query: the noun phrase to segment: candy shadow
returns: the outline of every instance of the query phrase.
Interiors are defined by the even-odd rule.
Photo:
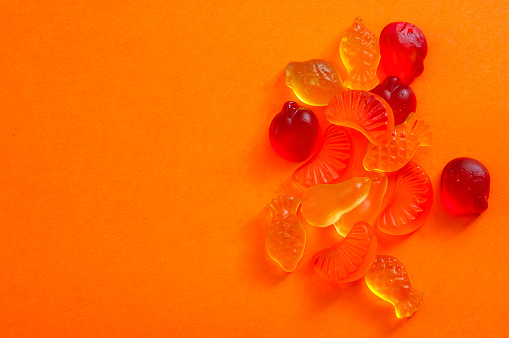
[[[271,259],[266,250],[265,245],[265,239],[266,233],[270,219],[270,215],[267,209],[263,208],[252,218],[247,221],[243,226],[241,231],[242,237],[245,243],[244,247],[246,248],[245,255],[242,260],[242,266],[241,270],[244,274],[257,283],[264,285],[269,288],[274,286],[283,281],[290,273],[283,271],[279,265]]]

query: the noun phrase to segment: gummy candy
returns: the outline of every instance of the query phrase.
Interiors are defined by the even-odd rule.
[[[312,258],[312,263],[315,270],[320,276],[329,281],[335,283],[342,283],[354,281],[363,277],[371,267],[376,257],[377,243],[377,239],[376,235],[370,226],[364,222],[358,222],[352,228],[344,239],[335,245],[327,249],[321,250],[315,253]]]
[[[408,234],[416,230],[424,224],[431,209],[433,201],[433,191],[431,181],[425,171],[420,166],[410,161],[407,165],[394,174],[389,175],[389,187],[382,203],[382,211],[377,221],[377,227],[383,232],[390,235],[403,235]]]
[[[268,229],[266,237],[266,249],[271,258],[279,264],[285,272],[289,272],[294,271],[303,254],[306,241],[306,235],[303,227],[296,215],[298,207],[300,203],[300,199],[288,196],[284,197],[280,196],[267,205],[272,217],[272,221]]]
[[[415,94],[410,87],[402,83],[398,77],[393,76],[389,76],[383,82],[370,91],[373,93],[378,95],[384,99],[389,105],[392,108],[394,116],[394,122],[396,126],[404,122],[410,113],[416,112],[416,106],[417,102]]]
[[[387,25],[382,31],[380,38],[380,50],[381,56],[380,67],[383,73],[388,76],[396,76],[400,78],[403,83],[407,84],[422,74],[424,67],[423,62],[427,54],[428,49],[426,39],[422,31],[416,26],[410,23],[402,22],[394,22]]]
[[[313,150],[319,133],[319,124],[318,120],[313,112],[307,108],[301,107],[295,102],[289,101],[283,105],[282,111],[275,116],[271,123],[269,130],[269,137],[272,147],[279,155],[288,160],[293,161],[301,161],[307,158]]]
[[[323,145],[314,157],[296,170],[293,176],[295,181],[305,188],[308,188],[315,185],[331,183],[343,176],[348,172],[350,159],[352,156],[352,143],[351,138],[347,132],[340,126],[332,125],[327,128]]]
[[[347,89],[343,87],[341,78],[339,74],[333,66],[324,60],[316,59],[303,62],[291,62],[287,65],[285,70],[286,76],[286,84],[293,90],[297,97],[305,103],[316,106],[324,106],[338,93]]]
[[[326,119],[333,124],[340,125],[356,129],[362,133],[374,144],[382,146],[388,142],[394,130],[394,119],[392,110],[388,104],[378,96],[369,92],[357,90],[343,92],[337,95],[331,100],[326,109]]]
[[[403,124],[396,126],[391,139],[385,146],[379,146],[369,143],[363,163],[366,170],[370,171],[375,170],[375,171],[390,172],[398,170],[410,161],[419,146],[429,146],[432,144],[431,140],[432,134],[429,130],[429,126],[425,124],[421,117],[417,117],[412,112]]]
[[[334,224],[339,234],[345,237],[356,222],[363,221],[374,227],[382,201],[388,185],[388,179],[385,173],[370,172],[365,175],[372,180],[369,193],[365,200],[355,208],[341,217],[339,221]]]
[[[488,201],[490,190],[490,176],[486,167],[480,162],[474,159],[464,157],[462,158],[457,158],[451,161],[444,167],[441,180],[441,195],[444,202],[457,213],[462,214],[474,213],[477,214],[481,213],[488,208]]]
[[[371,291],[377,296],[390,303],[395,307],[396,315],[399,318],[408,317],[412,316],[414,312],[418,311],[420,304],[423,300],[424,292],[418,290],[413,288],[409,277],[405,267],[399,260],[394,257],[386,255],[378,255],[371,269],[366,273],[365,278],[366,283]]]
[[[344,83],[347,88],[351,89],[370,90],[374,88],[379,82],[376,72],[380,59],[380,51],[377,38],[372,32],[365,28],[361,18],[356,18],[352,26],[344,32],[339,48],[341,58],[348,72],[348,75]]]
[[[333,184],[320,184],[309,188],[303,192],[301,213],[308,223],[315,226],[322,227],[331,225],[339,220],[341,216],[354,208],[364,201],[370,191],[371,180],[366,177],[356,177],[341,183]]]

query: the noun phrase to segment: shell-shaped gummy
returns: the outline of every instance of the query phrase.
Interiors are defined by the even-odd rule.
[[[290,272],[295,270],[298,263],[302,257],[304,252],[306,240],[306,235],[303,227],[296,215],[297,209],[300,203],[300,199],[294,197],[286,196],[282,197],[280,196],[269,203],[268,207],[272,217],[272,221],[268,229],[266,236],[266,249],[270,257],[281,266],[284,271]]]
[[[411,160],[419,146],[431,146],[432,133],[429,131],[429,127],[421,117],[417,117],[414,113],[411,113],[403,124],[396,126],[392,135],[388,143],[383,146],[378,146],[373,144],[369,144],[367,150],[363,163],[366,170],[370,171],[391,172],[399,170]]]
[[[433,191],[431,181],[426,172],[420,166],[410,161],[406,166],[401,169],[397,174],[397,181],[395,191],[390,201],[378,218],[377,223],[377,227],[383,232],[392,235],[403,235],[408,234],[416,230],[424,224],[428,216],[432,206],[433,200]]]
[[[312,263],[315,270],[320,276],[329,281],[335,283],[342,283],[354,281],[363,277],[366,272],[370,269],[376,257],[377,241],[375,233],[367,223],[363,222],[359,222],[353,227],[345,238],[337,244],[327,249],[322,250],[315,253],[312,259]]]
[[[344,126],[356,129],[365,135],[371,143],[381,146],[385,145],[389,140],[394,130],[394,118],[392,110],[388,104],[376,94],[360,90],[353,90],[351,91],[345,91],[336,95],[329,103],[326,109],[326,114],[327,120],[333,124]]]
[[[295,181],[304,188],[308,188],[315,185],[331,183],[341,177],[346,171],[350,161],[350,158],[353,154],[352,141],[348,133],[341,126],[331,125],[326,131],[323,145],[320,151],[310,160],[296,170],[293,175]]]

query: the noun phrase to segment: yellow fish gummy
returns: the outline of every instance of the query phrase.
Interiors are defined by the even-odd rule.
[[[338,93],[347,89],[343,85],[341,77],[334,67],[326,61],[318,59],[314,59],[303,62],[291,62],[287,65],[285,70],[286,78],[286,83],[294,92],[300,100],[307,104],[315,106],[326,106],[332,98]]]
[[[341,58],[348,72],[348,75],[344,83],[347,88],[369,91],[378,85],[379,81],[376,74],[378,65],[380,60],[380,49],[378,39],[373,32],[369,31],[364,25],[361,18],[356,18],[352,26],[344,32],[339,48]]]
[[[298,207],[302,201],[298,198],[287,196],[281,196],[271,201],[267,206],[272,217],[272,221],[268,229],[266,237],[266,249],[270,257],[281,266],[284,271],[291,272],[295,270],[298,263],[303,256],[306,240],[306,235],[303,227],[296,215]]]
[[[386,255],[378,255],[373,265],[364,277],[369,289],[377,296],[390,303],[395,307],[396,315],[399,318],[408,317],[412,316],[414,312],[418,311],[420,304],[423,300],[424,292],[418,290],[413,287],[405,267],[397,258]]]

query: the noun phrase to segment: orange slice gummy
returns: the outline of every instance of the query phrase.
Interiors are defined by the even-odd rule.
[[[319,275],[330,282],[339,283],[351,282],[360,279],[369,271],[375,260],[377,248],[377,239],[376,235],[370,226],[364,222],[358,222],[352,228],[348,234],[342,241],[327,249],[321,250],[315,253],[312,259],[312,263],[315,270]]]
[[[346,174],[349,167],[350,157],[353,156],[352,145],[352,139],[342,126],[332,125],[326,129],[324,142],[321,148],[314,157],[296,170],[293,175],[295,181],[304,188],[308,188],[315,185],[331,183]]]
[[[377,95],[372,93],[360,90],[354,90],[350,91],[345,91],[338,94],[330,101],[326,109],[326,116],[328,121],[334,124],[356,129],[365,135],[371,143],[380,146],[385,145],[389,140],[394,130],[394,117],[393,112],[389,105],[381,98]]]
[[[393,186],[393,194],[388,196],[387,200],[382,203],[383,209],[377,221],[377,227],[383,232],[390,235],[403,235],[408,234],[416,230],[424,224],[431,209],[433,201],[433,192],[431,180],[423,169],[413,162],[409,162],[407,165],[395,173],[389,176],[389,186]]]

